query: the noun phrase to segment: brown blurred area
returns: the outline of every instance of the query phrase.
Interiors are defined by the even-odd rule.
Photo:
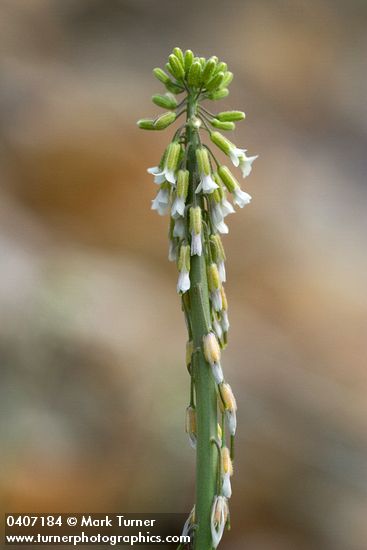
[[[2,463],[0,485],[6,511],[92,511],[99,512],[190,511],[194,496],[194,457],[182,428],[189,389],[184,364],[185,327],[175,290],[176,270],[167,260],[167,221],[149,210],[156,189],[145,169],[156,164],[172,131],[152,135],[136,129],[136,118],[157,113],[149,98],[161,88],[151,75],[152,67],[162,65],[174,45],[207,56],[215,54],[226,61],[235,74],[230,97],[221,102],[220,109],[241,108],[248,114],[233,138],[251,154],[261,154],[244,186],[253,197],[252,204],[230,219],[230,233],[224,240],[227,253],[231,328],[230,343],[222,361],[239,402],[239,423],[232,504],[232,530],[222,545],[229,550],[366,550],[367,470],[366,358],[367,316],[366,275],[367,7],[364,1],[261,0],[216,2],[125,0],[2,0],[0,7],[0,70],[1,176],[0,199],[0,331]]]

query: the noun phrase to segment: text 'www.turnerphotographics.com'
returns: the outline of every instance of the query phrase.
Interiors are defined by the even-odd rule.
[[[185,518],[185,514],[134,514],[112,513],[103,514],[83,513],[42,514],[36,513],[10,513],[5,515],[5,535],[4,542],[8,545],[68,545],[72,546],[85,545],[107,545],[111,546],[122,545],[159,545],[167,548],[190,543],[190,537],[182,538],[182,522]]]

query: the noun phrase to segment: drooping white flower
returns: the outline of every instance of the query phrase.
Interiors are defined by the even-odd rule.
[[[235,211],[231,203],[225,198],[223,198],[220,203],[221,208],[223,216],[224,217],[225,217],[230,214],[235,213]]]
[[[234,203],[238,205],[241,208],[250,203],[251,199],[251,196],[246,192],[242,190],[238,187],[236,187],[233,192],[233,199]]]
[[[173,230],[173,236],[179,238],[179,239],[183,239],[185,236],[185,224],[184,219],[180,217],[180,218],[175,219]]]
[[[231,482],[230,478],[233,474],[233,468],[232,461],[230,455],[229,449],[225,446],[221,450],[221,467],[222,489],[222,493],[226,498],[230,498],[232,494]]]
[[[214,363],[211,365],[213,376],[217,384],[219,384],[223,382],[224,378],[222,368],[220,363],[218,362],[219,363]]]
[[[148,173],[153,175],[154,177],[154,183],[159,184],[163,183],[166,179],[165,176],[160,167],[156,166],[157,167],[151,167],[147,169],[147,171]]]
[[[221,325],[223,332],[228,332],[230,325],[228,318],[228,312],[223,309],[221,313]]]
[[[201,256],[202,252],[202,225],[201,208],[198,206],[190,208],[190,220],[191,242],[191,255],[196,255]]]
[[[237,423],[236,418],[237,404],[231,388],[229,384],[222,382],[218,387],[221,398],[219,402],[221,408],[225,415],[229,431],[231,435],[235,435]]]
[[[240,149],[233,145],[229,150],[229,155],[232,162],[235,167],[238,167],[240,164],[240,159],[245,155],[246,151],[245,149]]]
[[[243,179],[244,178],[246,177],[251,173],[252,169],[252,164],[258,157],[258,155],[247,157],[246,153],[245,149],[243,155],[240,156],[239,161],[239,166],[241,170]]]
[[[170,194],[169,186],[163,183],[154,200],[152,200],[152,204],[151,209],[157,211],[159,215],[165,215],[168,211],[169,202]]]
[[[211,519],[211,525],[212,545],[215,550],[220,542],[227,522],[228,514],[228,506],[227,499],[223,496],[215,496],[214,501],[212,506]]]
[[[178,263],[179,274],[177,286],[177,293],[184,293],[189,290],[190,286],[190,275],[189,277],[190,269],[190,249],[189,245],[181,245],[180,249],[180,253]]]
[[[221,283],[217,265],[213,261],[207,269],[208,283],[210,294],[210,298],[212,302],[214,309],[218,312],[222,310],[222,304]]]
[[[216,335],[219,340],[221,339],[223,335],[223,331],[222,327],[221,322],[220,323],[216,317],[215,317],[213,321],[213,328]]]
[[[209,158],[207,149],[203,147],[196,149],[196,154],[198,165],[200,177],[200,183],[197,187],[195,192],[198,193],[202,191],[205,194],[209,194],[219,187],[213,178],[211,171]]]
[[[177,179],[176,196],[171,209],[171,215],[173,218],[182,217],[184,216],[186,199],[187,198],[189,181],[189,170],[179,170],[178,172]]]
[[[226,275],[225,264],[224,260],[221,260],[217,262],[219,276],[222,283],[225,282],[226,282]]]
[[[212,200],[211,202],[210,200],[211,210],[211,216],[212,220],[215,230],[222,234],[228,234],[229,230],[228,226],[226,225],[224,221],[224,217],[220,204]]]

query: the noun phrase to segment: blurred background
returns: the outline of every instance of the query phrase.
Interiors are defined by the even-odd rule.
[[[218,104],[219,109],[244,109],[248,117],[238,127],[234,141],[260,157],[244,187],[253,197],[252,204],[230,219],[230,234],[223,239],[227,251],[231,333],[223,363],[240,405],[233,497],[231,503],[233,529],[222,545],[229,550],[365,550],[367,537],[367,408],[366,401],[367,309],[366,280],[367,6],[362,0],[257,0],[220,2],[124,0],[2,0],[0,4],[0,137],[1,143],[0,234],[1,474],[2,506],[8,511],[189,512],[194,499],[194,457],[183,429],[189,386],[184,364],[185,327],[176,293],[176,268],[167,261],[167,222],[149,209],[156,190],[145,168],[156,165],[172,131],[153,134],[137,130],[136,119],[158,113],[149,96],[162,90],[150,70],[163,65],[173,46],[187,47],[204,56],[219,55],[235,74],[230,96]]]

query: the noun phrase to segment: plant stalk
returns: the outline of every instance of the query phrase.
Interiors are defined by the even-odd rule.
[[[217,401],[216,386],[210,367],[206,361],[203,352],[203,337],[207,334],[210,323],[210,309],[205,257],[204,254],[191,256],[190,282],[190,318],[192,331],[194,351],[193,356],[193,374],[195,382],[196,398],[197,430],[196,479],[196,491],[195,522],[197,526],[195,533],[194,546],[195,550],[212,550],[211,523],[211,509],[216,491],[218,460],[218,452],[211,439],[217,439]],[[192,200],[195,195],[195,190],[199,180],[195,150],[200,146],[198,130],[188,123],[186,135],[189,149],[188,153],[187,166],[190,173],[190,194]],[[189,121],[191,116],[196,115],[197,109],[197,98],[188,96],[187,117]]]

